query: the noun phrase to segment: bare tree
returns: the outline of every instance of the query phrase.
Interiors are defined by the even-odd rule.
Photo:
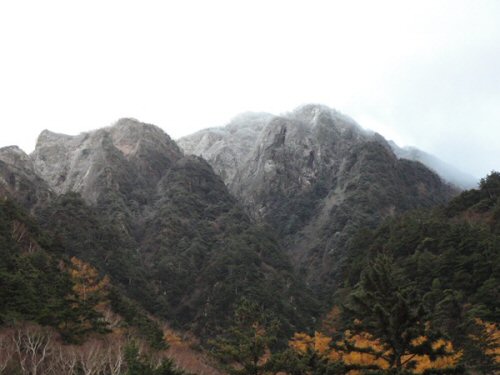
[[[117,314],[108,306],[101,311],[104,320],[107,324],[107,328],[113,331],[119,329],[121,323],[123,319],[122,319],[120,315]]]
[[[22,250],[31,253],[35,252],[39,249],[39,245],[30,237],[29,232],[25,224],[16,220],[12,222],[11,235],[12,239],[18,243],[22,248]]]
[[[106,366],[106,362],[104,352],[105,352],[102,341],[95,339],[88,339],[80,348],[78,352],[78,361],[80,365],[84,375],[96,375],[102,372]]]
[[[11,235],[12,239],[18,243],[21,243],[27,234],[28,232],[26,227],[23,223],[16,220],[12,223]]]
[[[0,374],[6,374],[7,367],[11,361],[15,354],[15,349],[13,339],[13,334],[12,330],[8,329],[4,329],[0,334]]]
[[[23,374],[35,375],[42,373],[42,369],[44,365],[51,353],[53,337],[53,333],[50,331],[34,324],[26,324],[26,325],[16,328],[13,339],[21,370]]]
[[[106,341],[107,349],[105,353],[105,360],[107,369],[110,375],[117,375],[121,374],[124,367],[124,348],[125,344],[122,336],[120,335],[112,334],[107,337]]]
[[[46,372],[53,375],[73,375],[77,374],[78,357],[77,354],[78,348],[72,345],[61,345],[60,343],[56,343],[53,349],[53,353],[52,357],[50,370]]]

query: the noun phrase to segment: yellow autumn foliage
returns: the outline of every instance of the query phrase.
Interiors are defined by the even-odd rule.
[[[305,353],[309,351],[315,352],[321,356],[327,356],[331,350],[329,346],[331,339],[330,337],[326,336],[321,333],[316,331],[314,337],[312,337],[305,333],[295,333],[293,338],[289,342],[289,346],[296,351],[300,353]]]
[[[336,341],[335,345],[331,345],[332,339],[317,331],[313,337],[305,333],[296,333],[289,343],[289,346],[296,351],[303,354],[311,351],[323,357],[327,357],[330,362],[342,362],[347,365],[366,366],[376,366],[381,369],[387,369],[391,366],[388,360],[386,359],[390,357],[391,352],[385,349],[380,341],[368,333],[364,332],[358,333],[353,333],[348,330],[344,332],[344,341]],[[442,339],[436,341],[432,345],[435,350],[442,349],[449,355],[439,357],[432,361],[428,355],[419,355],[409,354],[402,357],[402,363],[407,364],[411,361],[416,363],[416,367],[412,370],[416,374],[420,374],[429,369],[442,369],[455,366],[462,356],[462,352],[455,352],[451,342]],[[417,345],[424,343],[428,338],[422,335],[411,343]],[[350,370],[347,375],[356,375],[361,374],[360,370]],[[365,348],[377,354],[363,352]]]
[[[481,328],[483,334],[477,334],[469,336],[472,340],[478,342],[482,342],[485,347],[485,354],[491,357],[496,363],[500,363],[500,331],[499,327],[497,323],[485,321],[477,317],[475,320],[476,325]]]
[[[350,346],[361,349],[369,349],[380,354],[379,356],[361,351],[352,350],[348,350],[344,342],[338,342],[337,344],[341,350],[340,352],[343,362],[348,365],[375,365],[382,369],[386,369],[389,368],[389,362],[382,357],[391,353],[385,352],[384,351],[383,345],[369,333],[364,332],[353,334],[348,330],[344,332],[344,338]],[[347,374],[352,375],[360,374],[360,372],[353,370]]]
[[[73,291],[78,298],[84,303],[92,299],[96,304],[95,308],[99,310],[103,308],[107,302],[107,290],[109,286],[109,278],[105,275],[101,280],[97,270],[89,264],[75,257],[70,258],[71,264],[69,271],[70,276],[74,284]]]

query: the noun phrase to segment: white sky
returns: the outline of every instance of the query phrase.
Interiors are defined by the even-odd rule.
[[[38,134],[45,128],[58,132],[73,134],[111,124],[121,117],[131,117],[160,126],[174,138],[211,126],[223,125],[240,112],[248,111],[285,112],[305,103],[321,103],[337,109],[354,118],[364,127],[373,129],[403,145],[413,145],[431,153],[478,177],[500,167],[500,1],[421,1],[294,1],[252,0],[206,1],[48,0],[40,1],[0,1],[0,146],[16,144],[28,152],[32,151]]]

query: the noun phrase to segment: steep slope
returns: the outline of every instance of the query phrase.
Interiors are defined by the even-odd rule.
[[[223,128],[213,128],[197,132],[190,136],[182,138],[178,142],[181,147],[188,153],[200,156],[209,161],[214,169],[223,179],[228,184],[234,179],[236,174],[248,160],[254,148],[260,133],[267,124],[274,116],[266,113],[253,113],[249,112],[240,115],[233,119],[232,122]]]
[[[30,210],[34,209],[50,199],[54,195],[46,182],[41,178],[35,174],[33,163],[29,156],[16,146],[11,146],[0,148],[0,197],[7,197],[18,201],[21,205]]]
[[[209,129],[181,139],[179,143],[187,153],[195,152],[205,157],[221,173],[230,189],[244,204],[252,215],[272,225],[281,236],[298,265],[306,272],[309,282],[318,290],[330,293],[336,277],[336,273],[345,256],[345,249],[352,235],[362,226],[374,226],[386,217],[407,209],[432,206],[447,201],[456,192],[436,175],[420,163],[396,158],[390,146],[380,135],[361,129],[353,120],[324,106],[308,105],[282,116],[256,115],[260,121],[253,120],[249,123],[240,120],[224,129]],[[253,132],[245,131],[255,140],[252,148],[249,140],[245,140],[245,147],[241,147],[235,138],[230,135],[235,129],[255,128]],[[233,163],[226,171],[226,163],[221,162],[233,154],[240,160],[238,164]]]
[[[55,231],[65,246],[110,274],[149,310],[205,336],[227,324],[228,312],[237,300],[245,296],[254,299],[281,316],[286,330],[309,324],[315,302],[307,297],[306,289],[295,275],[288,258],[269,229],[253,223],[230,194],[223,182],[204,159],[193,156],[185,156],[171,139],[157,127],[129,119],[122,119],[113,126],[74,136],[59,135],[45,131],[39,137],[36,149],[32,156],[36,172],[46,180],[54,191],[64,194],[39,214],[48,227]],[[68,193],[80,193],[85,203]],[[277,301],[276,295],[284,296]]]
[[[469,189],[477,187],[479,180],[463,172],[451,165],[443,161],[432,155],[413,147],[400,147],[391,140],[389,144],[396,155],[400,158],[421,162],[439,175],[445,180],[462,189]]]
[[[366,275],[367,268],[379,255],[390,256],[391,262],[400,269],[423,308],[422,314],[426,314],[427,320],[453,341],[454,346],[463,352],[462,363],[467,369],[464,373],[496,374],[500,369],[499,345],[500,303],[500,173],[494,172],[481,180],[478,188],[463,192],[443,207],[432,210],[413,211],[388,220],[373,230],[366,230],[358,234],[352,246],[346,268],[343,272],[344,290],[338,294],[338,305],[347,305],[345,297],[350,289],[355,289]]]

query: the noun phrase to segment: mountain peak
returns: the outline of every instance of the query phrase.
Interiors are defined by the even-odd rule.
[[[39,136],[35,150],[32,155],[36,172],[46,180],[57,193],[72,191],[80,192],[87,201],[96,202],[102,191],[120,189],[123,184],[132,184],[132,179],[141,177],[142,183],[147,184],[146,174],[151,180],[151,184],[155,183],[165,172],[168,167],[183,155],[179,148],[163,130],[156,126],[143,123],[135,119],[125,118],[119,120],[111,126],[87,132],[74,136],[59,134],[45,130]]]
[[[29,160],[29,156],[20,148],[17,146],[13,145],[11,146],[7,146],[0,148],[0,160],[7,162],[6,160],[9,159],[16,159]]]
[[[165,134],[162,129],[161,129],[155,125],[144,123],[134,118],[121,118],[112,125],[110,127],[111,130],[117,130],[131,132],[153,132]]]
[[[107,129],[110,135],[114,146],[118,149],[127,157],[138,154],[140,150],[145,148],[156,149],[161,149],[166,152],[173,153],[181,153],[177,146],[167,134],[160,128],[154,125],[141,122],[132,118],[121,118],[113,125]]]
[[[456,192],[441,181],[439,177],[421,164],[398,159],[385,139],[378,134],[361,128],[354,120],[324,105],[308,104],[282,115],[269,117],[263,126],[257,127],[241,119],[237,129],[244,129],[249,138],[234,137],[229,130],[231,124],[215,132],[211,129],[184,138],[179,142],[186,152],[203,156],[224,179],[232,192],[236,195],[254,217],[265,221],[281,234],[297,262],[305,267],[309,284],[318,287],[333,279],[338,266],[337,257],[342,257],[348,246],[349,237],[361,226],[373,226],[386,217],[410,208],[427,207],[444,202]]]
[[[351,118],[334,109],[322,104],[306,104],[296,108],[291,112],[285,115],[284,117],[289,117],[306,123],[312,126],[325,125],[355,128],[359,130],[362,130],[360,126]]]
[[[44,129],[39,135],[37,139],[36,145],[35,149],[36,148],[43,144],[45,145],[48,144],[57,144],[57,143],[62,141],[64,142],[69,140],[75,137],[75,136],[68,135],[54,132],[47,129]]]

